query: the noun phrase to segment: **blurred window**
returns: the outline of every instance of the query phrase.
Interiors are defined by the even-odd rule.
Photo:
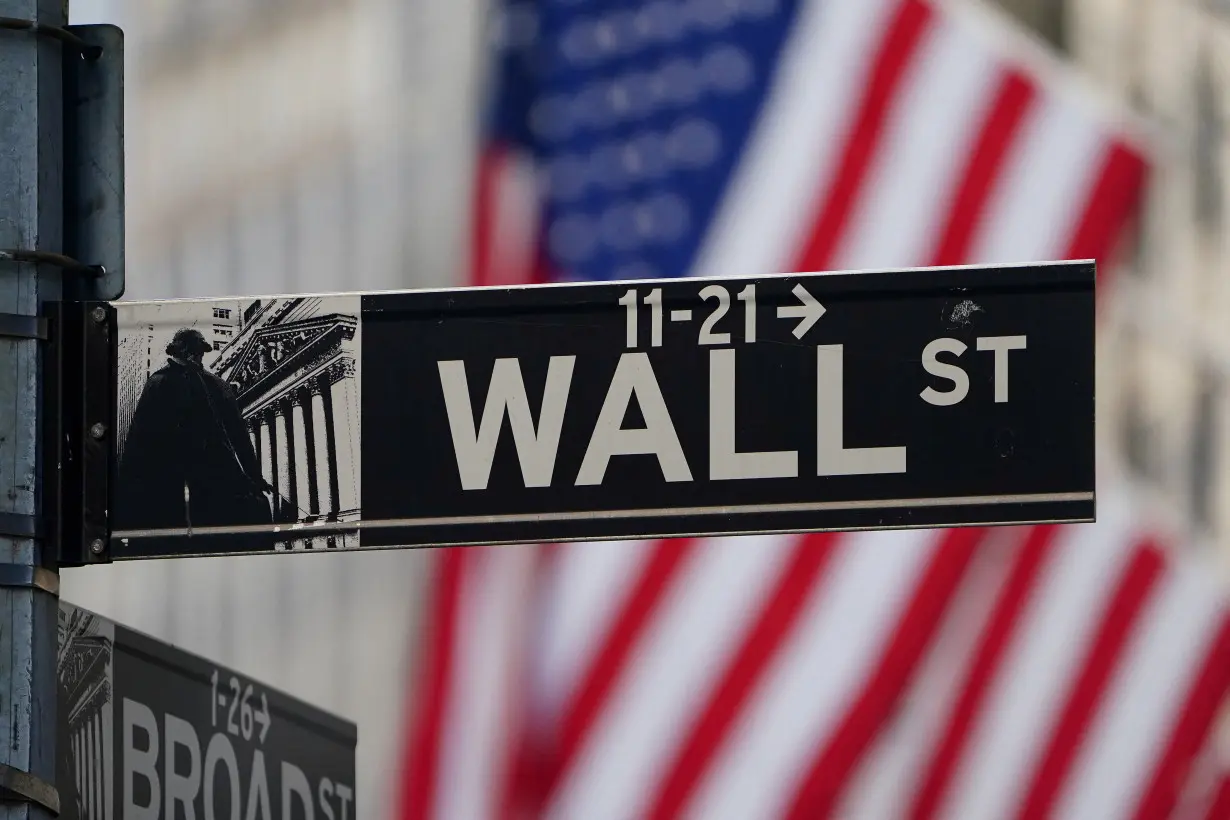
[[[1137,474],[1152,480],[1160,478],[1155,453],[1156,432],[1154,426],[1150,424],[1143,406],[1143,396],[1138,364],[1141,345],[1135,335],[1128,332],[1123,339],[1125,366],[1122,401],[1123,412],[1121,430],[1123,451],[1129,467]]]
[[[999,6],[1057,49],[1064,51],[1068,49],[1067,28],[1067,0],[993,0]]]
[[[1213,507],[1215,474],[1218,452],[1217,430],[1221,389],[1220,378],[1213,368],[1207,366],[1202,369],[1195,406],[1191,434],[1189,466],[1190,513],[1197,527],[1208,530],[1213,524],[1214,511]]]
[[[350,5],[354,0],[145,0],[150,14],[142,19],[142,35],[148,42],[148,59],[158,67],[192,62],[210,50],[231,41],[269,37],[271,30],[291,24],[326,8]]]
[[[1198,224],[1206,230],[1218,230],[1221,225],[1222,201],[1222,173],[1220,156],[1223,133],[1221,114],[1215,81],[1207,55],[1201,55],[1194,78],[1196,120],[1194,128],[1194,144],[1193,157],[1195,178],[1194,183],[1195,211]]]

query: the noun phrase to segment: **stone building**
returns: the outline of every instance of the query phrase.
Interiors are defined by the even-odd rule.
[[[1148,120],[1157,161],[1134,245],[1121,249],[1122,263],[1104,306],[1102,347],[1109,412],[1098,417],[1114,446],[1179,525],[1189,531],[1194,548],[1212,550],[1230,575],[1230,322],[1225,321],[1230,307],[1230,213],[1226,173],[1230,150],[1225,117],[1230,108],[1230,4],[1220,0],[1067,0],[1066,7],[1067,47],[1098,84],[1114,91]]]

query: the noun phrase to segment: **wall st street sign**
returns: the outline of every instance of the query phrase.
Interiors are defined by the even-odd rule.
[[[1094,516],[1094,263],[1069,263],[600,283],[119,304],[118,472],[110,558],[346,547],[402,547],[790,531],[1092,520]]]
[[[61,601],[59,609],[57,775],[61,819],[72,820],[152,820],[182,818],[320,818],[324,820],[354,820],[356,815],[355,772],[356,726],[240,674],[136,632],[86,610]]]

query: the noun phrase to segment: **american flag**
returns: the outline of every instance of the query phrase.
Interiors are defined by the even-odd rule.
[[[444,550],[438,554],[407,734],[400,803],[403,818],[774,818],[1228,817],[1230,785],[1216,756],[1214,727],[1230,682],[1230,615],[1222,589],[1194,556],[1176,552],[1125,488],[1101,491],[1098,524],[749,537]],[[490,63],[493,108],[478,164],[473,283],[709,275],[1095,258],[1105,265],[1137,203],[1148,165],[1131,127],[1052,58],[979,6],[920,0],[546,0],[499,6]]]

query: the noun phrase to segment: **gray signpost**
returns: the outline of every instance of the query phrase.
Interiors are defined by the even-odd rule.
[[[65,116],[68,103],[62,92],[65,74],[75,72],[87,57],[83,41],[66,29],[67,3],[48,3],[35,0],[0,0],[0,431],[0,613],[0,767],[0,811],[12,818],[51,818],[60,811],[55,783],[55,666],[58,581],[55,544],[47,539],[45,504],[41,415],[46,394],[41,374],[48,337],[47,307],[76,286],[65,282],[87,272],[69,258],[66,212]],[[87,288],[75,291],[79,297],[113,298]]]

